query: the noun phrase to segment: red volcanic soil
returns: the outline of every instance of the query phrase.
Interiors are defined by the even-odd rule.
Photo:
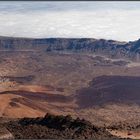
[[[56,89],[50,86],[46,86],[28,85],[19,85],[15,86],[6,89],[8,90],[6,92],[5,88],[1,88],[0,97],[0,117],[20,118],[25,117],[36,117],[44,115],[47,112],[52,112],[57,114],[60,109],[58,108],[65,108],[65,106],[70,107],[72,106],[73,98],[69,96],[62,95],[61,92],[57,91],[59,90],[63,92],[63,90],[61,87],[60,89],[56,88]]]
[[[52,94],[39,92],[35,92],[23,91],[10,91],[10,92],[8,91],[6,92],[2,92],[0,93],[1,95],[4,94],[10,94],[8,93],[15,95],[19,95],[23,97],[29,98],[29,99],[41,101],[54,102],[67,102],[72,101],[72,98],[71,97],[58,94]]]
[[[113,103],[115,103],[138,104],[140,105],[140,77],[119,76],[99,76],[101,77],[97,77],[90,82],[89,87],[80,89],[81,90],[77,91],[76,97],[77,99],[77,103],[81,109],[82,108],[91,107],[95,105],[103,105]]]

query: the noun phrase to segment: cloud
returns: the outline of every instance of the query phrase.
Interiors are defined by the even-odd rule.
[[[120,3],[118,3],[118,7],[116,7],[117,3],[116,4],[112,3],[112,7],[114,4],[114,8],[109,8],[110,5],[106,3],[94,3],[89,2],[81,3],[81,7],[79,9],[77,4],[73,2],[65,4],[64,2],[59,3],[57,2],[51,2],[43,4],[36,3],[33,2],[27,3],[26,2],[22,3],[15,2],[12,5],[8,3],[3,3],[0,7],[0,36],[31,37],[39,38],[58,37],[67,37],[65,38],[72,37],[70,38],[78,37],[99,38],[112,39],[126,41],[135,40],[140,38],[140,11],[136,5],[132,3],[132,6],[124,4],[119,7]],[[101,8],[105,6],[105,9]],[[95,9],[91,9],[95,7]]]

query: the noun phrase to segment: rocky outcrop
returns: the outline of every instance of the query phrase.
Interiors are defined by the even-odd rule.
[[[21,119],[18,121],[11,122],[7,124],[6,125],[7,129],[12,133],[15,139],[58,139],[98,139],[116,138],[113,136],[103,128],[99,128],[93,125],[89,122],[83,119],[78,119],[80,118],[74,119],[69,115],[65,116],[57,116],[49,114],[46,114],[46,116],[41,118],[25,118]]]

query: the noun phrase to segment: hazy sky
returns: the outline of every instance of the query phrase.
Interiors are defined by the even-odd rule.
[[[54,37],[81,37],[100,38],[120,40],[128,41],[129,40],[137,40],[140,36],[140,2],[133,1],[121,2],[117,1],[111,2],[104,1],[96,2],[98,1],[86,2],[76,2],[72,1],[66,2],[24,2],[12,2],[14,1],[8,2],[4,2],[0,1],[0,36],[6,36],[29,37],[43,38]]]

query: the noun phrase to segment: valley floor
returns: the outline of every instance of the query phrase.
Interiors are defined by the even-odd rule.
[[[11,51],[13,52],[0,52],[0,117],[7,118],[20,118],[27,117],[32,118],[44,116],[47,112],[58,115],[66,115],[70,114],[73,118],[83,118],[89,121],[99,127],[109,126],[114,123],[117,124],[120,122],[125,123],[131,122],[130,126],[136,125],[140,124],[140,93],[139,95],[140,87],[140,67],[138,63],[128,62],[128,60],[114,60],[100,56],[73,54],[63,54],[40,52],[17,52]],[[126,130],[121,131],[116,129],[108,132],[116,136],[122,137],[139,138],[140,131],[134,132],[130,132],[131,136]],[[10,134],[6,135],[7,138]]]

